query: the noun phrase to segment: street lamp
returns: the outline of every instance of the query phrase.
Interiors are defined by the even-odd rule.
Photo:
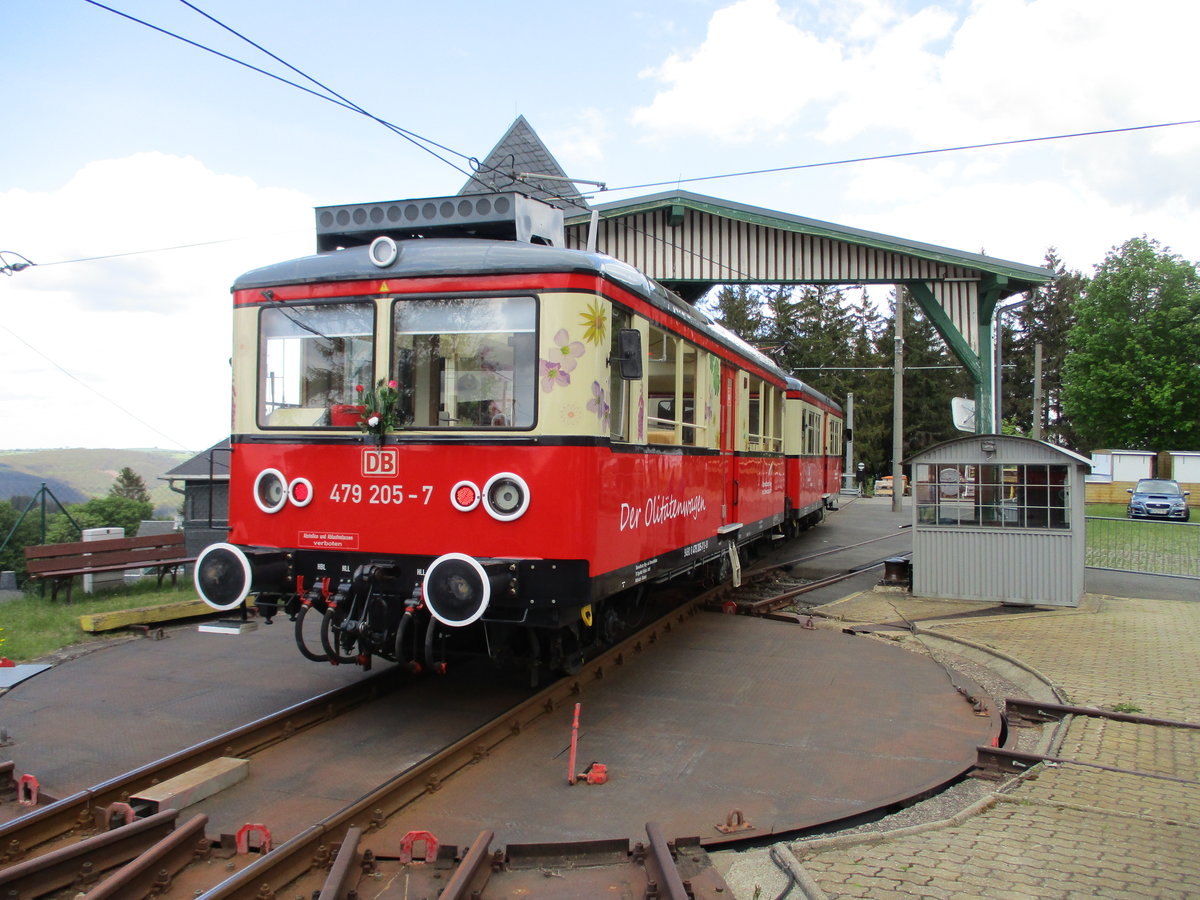
[[[1003,314],[1025,304],[1028,298],[1023,298],[996,308],[993,317],[995,333],[994,346],[994,387],[993,410],[993,432],[998,433],[1002,432],[1002,366]]]

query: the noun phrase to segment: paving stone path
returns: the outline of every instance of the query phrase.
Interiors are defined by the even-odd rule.
[[[1051,752],[1071,763],[1042,765],[1004,786],[955,819],[893,831],[840,836],[790,843],[786,861],[800,880],[789,897],[832,898],[1145,898],[1200,898],[1200,730],[1075,717],[1059,730]],[[1122,710],[1165,719],[1200,723],[1200,604],[1087,595],[1078,609],[984,614],[986,604],[947,603],[872,591],[828,605],[820,611],[852,623],[895,622],[900,616],[932,634],[969,641],[1026,664],[1049,679],[1071,704]],[[729,882],[739,900],[777,897],[789,882],[776,865],[765,866],[761,850],[758,861],[749,853],[729,870]]]

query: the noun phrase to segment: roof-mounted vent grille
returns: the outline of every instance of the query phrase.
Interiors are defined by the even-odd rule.
[[[323,207],[316,208],[317,245],[319,253],[368,243],[383,234],[398,240],[427,237],[474,237],[538,243],[559,247],[564,247],[563,210],[514,192],[496,193]]]

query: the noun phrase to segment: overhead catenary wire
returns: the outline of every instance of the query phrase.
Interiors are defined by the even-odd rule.
[[[93,5],[237,64],[376,121],[471,179],[487,186],[475,173],[481,170],[504,175],[516,182],[522,182],[525,176],[485,166],[475,157],[465,154],[376,116],[187,0],[180,2],[314,84],[327,93],[313,90],[290,80],[94,0],[84,0]],[[731,172],[617,186],[601,186],[599,190],[608,192],[672,186],[708,181],[916,157],[931,155],[1127,133],[1200,124],[1200,119],[1184,119],[1175,121],[1020,138],[847,158]],[[574,198],[557,194],[542,187],[543,191],[552,198],[582,209],[587,208]],[[467,171],[433,151],[434,147],[460,158],[472,168]]]
[[[437,153],[432,147],[437,147],[469,160],[469,156],[445,148],[431,140],[402,128],[373,115],[340,95],[222,23],[185,0],[180,0],[197,12],[251,44],[289,68],[321,87],[326,93],[315,90],[225,53],[95,0],[83,0],[92,5],[199,49],[316,97],[376,121],[421,149],[470,178],[476,177],[469,171],[461,168]]]
[[[30,342],[0,322],[0,327],[39,356],[40,356],[69,378],[101,399],[127,415],[140,424],[184,450],[192,450],[172,436],[167,434],[103,393],[97,389],[91,384],[73,373]]]
[[[810,169],[898,159],[971,150],[987,149],[1018,145],[1133,132],[1165,128],[1200,124],[1200,118],[1177,121],[1043,136],[1020,138],[936,148],[799,164],[686,178],[676,178],[671,180],[609,187],[610,191],[630,190],[678,185],[697,182]]]

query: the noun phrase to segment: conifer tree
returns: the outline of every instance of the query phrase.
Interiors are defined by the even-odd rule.
[[[129,467],[123,467],[118,473],[109,491],[109,496],[132,500],[142,503],[151,503],[150,496],[143,478]]]
[[[1063,373],[1068,348],[1067,337],[1075,319],[1075,305],[1086,289],[1089,280],[1080,272],[1068,270],[1053,248],[1047,249],[1044,266],[1055,273],[1050,283],[1027,293],[1027,302],[1019,311],[1018,326],[1004,348],[1004,359],[1012,365],[1004,370],[1005,398],[1005,418],[1013,418],[1027,434],[1031,430],[1035,345],[1042,344],[1042,439],[1069,447],[1077,446],[1077,438],[1063,408]]]

